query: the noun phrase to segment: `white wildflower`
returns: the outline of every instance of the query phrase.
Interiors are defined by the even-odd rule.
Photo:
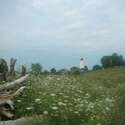
[[[110,108],[108,107],[104,108],[108,111],[110,111]]]
[[[35,102],[39,104],[41,103],[41,99],[37,98],[36,100],[35,98]]]
[[[51,108],[54,110],[57,110],[59,108],[55,106]]]
[[[51,95],[53,97],[57,95],[53,93],[49,95]]]
[[[79,114],[79,112],[77,111],[73,112],[76,114]]]
[[[64,104],[62,102],[58,102],[59,107],[60,106]]]
[[[38,102],[42,100],[38,98],[37,98],[36,97],[35,102]]]
[[[48,111],[44,111],[43,114],[46,115],[48,114]]]
[[[26,110],[32,110],[34,108],[32,107],[27,107]]]
[[[21,100],[17,100],[17,102],[20,102],[18,103],[23,102]]]

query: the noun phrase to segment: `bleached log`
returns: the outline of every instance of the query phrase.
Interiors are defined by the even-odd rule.
[[[15,120],[6,121],[4,122],[0,122],[0,125],[29,125],[33,123],[35,124],[39,124],[42,125],[43,119],[42,115],[38,115],[40,116],[27,117]]]
[[[8,109],[4,107],[3,106],[0,110],[0,112],[2,115],[3,116],[4,116],[9,119],[12,119],[14,116],[14,114]]]
[[[12,89],[16,87],[17,86],[21,86],[23,82],[24,83],[26,81],[29,76],[29,74],[26,75],[12,82],[8,83],[5,84],[0,86],[0,91],[7,90],[5,89],[9,90],[7,89]],[[24,85],[24,84],[23,83],[23,85]]]
[[[23,92],[26,87],[24,86],[22,87],[20,87],[13,95],[12,93],[12,98],[14,98],[18,96]]]
[[[6,96],[6,94],[2,95],[0,95],[0,116],[4,116],[9,119],[12,119],[14,115],[12,112],[14,110],[14,106],[13,99],[21,94],[22,92],[25,88],[25,86],[21,87],[14,93],[10,95],[7,94]]]

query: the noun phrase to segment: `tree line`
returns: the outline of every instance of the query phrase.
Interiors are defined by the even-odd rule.
[[[92,70],[100,70],[108,68],[112,68],[116,67],[125,66],[125,61],[122,55],[116,54],[118,53],[113,53],[112,55],[108,55],[104,56],[100,59],[100,64],[97,64],[93,66]],[[57,71],[55,68],[52,68],[50,71],[46,70],[43,71],[43,69],[40,63],[35,63],[37,64],[32,64],[31,69],[32,69],[32,73],[35,74],[40,74],[38,73],[42,74],[40,73],[45,74],[79,74],[90,70],[88,68],[86,65],[83,69],[81,69],[78,67],[74,66],[69,69],[70,70],[66,69],[61,69]]]
[[[99,64],[93,66],[93,70],[103,69],[116,67],[125,66],[125,61],[122,55],[115,53],[111,54],[113,55],[108,55],[104,56],[100,59],[101,65],[97,65]]]
[[[52,68],[51,70],[43,70],[43,68],[41,64],[39,63],[33,63],[31,66],[31,71],[29,72],[35,75],[42,74],[78,74],[89,71],[88,67],[86,66],[82,69],[80,69],[80,68],[76,66],[73,66],[69,69],[67,69],[63,68],[65,69],[56,70],[56,68]],[[111,54],[113,55],[107,55],[103,56],[100,60],[100,64],[97,64],[93,66],[92,70],[102,70],[102,69],[118,67],[125,66],[125,61],[122,55],[115,53]],[[11,58],[10,61],[10,65],[8,66],[6,61],[4,59],[0,59],[0,79],[3,79],[1,80],[7,81],[7,76],[9,76],[14,77],[15,75],[15,65],[17,60],[13,58]],[[24,76],[25,75],[27,71],[25,66],[23,64],[22,66],[22,70],[20,74],[22,75],[20,76]]]

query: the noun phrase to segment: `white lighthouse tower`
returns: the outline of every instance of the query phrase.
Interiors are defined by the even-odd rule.
[[[82,57],[80,60],[80,69],[84,69],[85,64],[84,63],[84,59]]]

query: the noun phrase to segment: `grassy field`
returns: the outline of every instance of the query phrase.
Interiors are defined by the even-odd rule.
[[[86,73],[79,75],[52,75],[42,76],[44,75],[35,76],[31,75],[28,84],[27,88],[24,94],[17,99],[16,104],[16,110],[15,114],[17,118],[24,116],[31,116],[37,114],[43,114],[44,121],[42,125],[125,125],[125,69],[111,69],[99,71],[94,71]]]

